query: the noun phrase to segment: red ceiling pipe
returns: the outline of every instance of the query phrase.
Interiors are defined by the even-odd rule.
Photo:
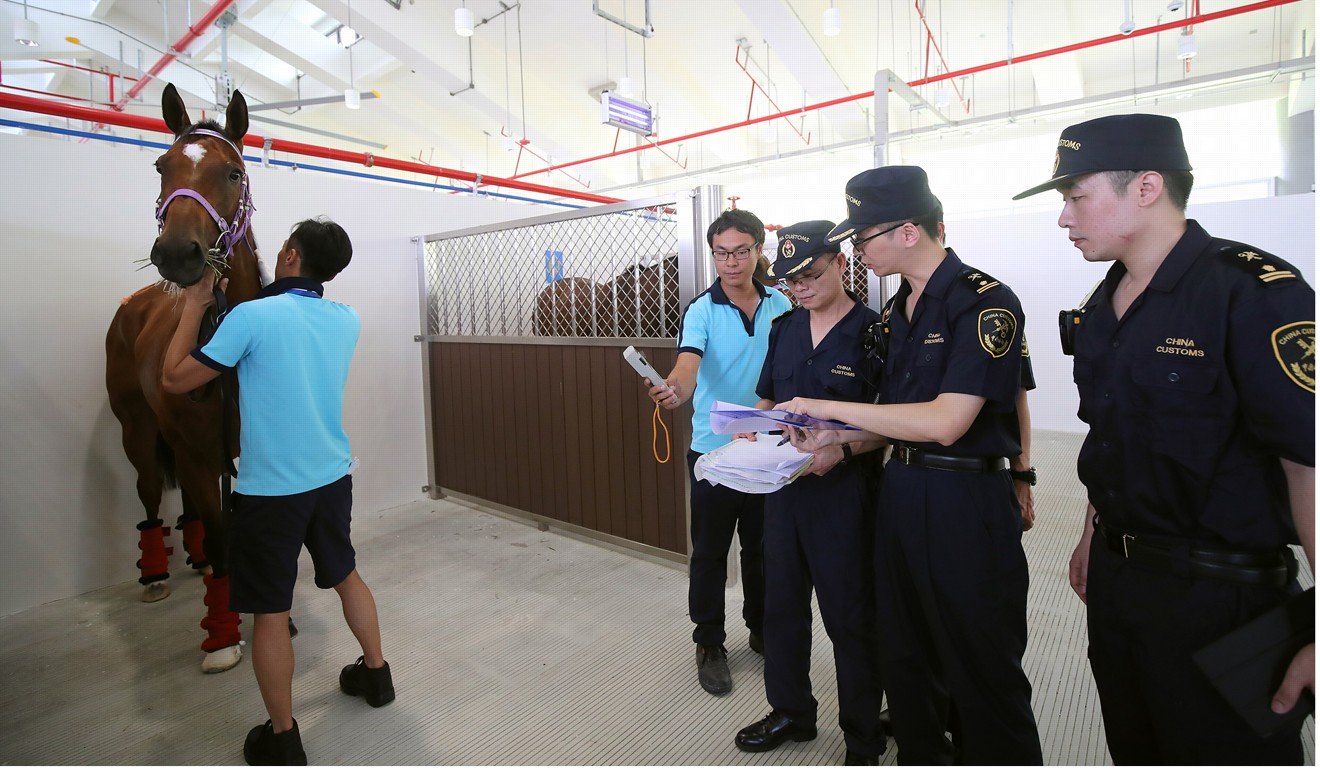
[[[59,99],[63,99],[71,101],[97,103],[85,97],[75,97],[43,90],[20,87],[0,82],[0,88],[44,95]]]
[[[455,180],[512,189],[554,197],[563,197],[603,204],[622,202],[622,199],[490,176],[479,175],[471,172],[341,150],[282,139],[271,139],[271,149],[292,154],[447,178]],[[115,125],[134,129],[168,134],[172,133],[162,119],[129,113],[121,113],[0,92],[0,109],[10,109]],[[244,137],[244,145],[262,149],[266,137],[249,133]]]
[[[1128,35],[1117,34],[1015,57],[1011,60],[1001,60],[973,67],[910,81],[908,86],[916,87],[1021,63],[1187,26],[1294,3],[1301,0],[1261,0],[1258,2],[1139,29]],[[663,140],[652,140],[650,144],[621,149],[520,174],[513,178],[518,178],[554,171],[573,166],[592,162],[723,132],[873,97],[876,93],[872,90],[808,105],[798,108],[770,114]]]
[[[234,4],[235,0],[219,0],[197,22],[189,27],[183,36],[179,38],[161,58],[127,91],[112,106],[115,111],[122,111],[129,101],[136,97],[163,69],[176,59],[177,55],[183,52],[199,37],[227,10]]]
[[[103,75],[112,78],[120,78],[125,80],[136,81],[138,78],[86,67],[56,60],[46,59],[40,59],[39,61],[49,64],[78,70],[98,75]]]
[[[914,87],[947,79],[965,76],[979,72],[1057,55],[1175,29],[1192,24],[1203,23],[1242,14],[1276,7],[1298,2],[1300,0],[1263,0],[1250,4],[1236,7],[1139,29],[1128,35],[1116,34],[1030,54],[1015,57],[1010,61],[999,61],[927,78],[911,81],[908,85]]]

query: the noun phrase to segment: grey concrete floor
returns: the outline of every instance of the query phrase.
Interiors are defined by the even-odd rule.
[[[357,518],[354,525],[360,570],[376,594],[399,700],[379,710],[337,692],[337,671],[360,654],[341,617],[336,595],[315,589],[305,554],[293,611],[301,632],[296,640],[295,711],[312,764],[685,764],[838,764],[843,758],[831,648],[817,617],[811,672],[820,706],[818,739],[757,755],[743,754],[731,742],[736,731],[766,713],[760,658],[746,647],[746,630],[731,620],[728,644],[736,689],[718,699],[697,686],[686,609],[686,577],[683,570],[444,500],[423,501]],[[153,605],[140,604],[136,582],[121,584],[0,618],[0,764],[240,764],[242,737],[265,716],[247,659],[231,672],[206,676],[200,672],[201,579],[177,574],[171,598]],[[1066,582],[1066,562],[1078,534],[1085,502],[1073,468],[1078,437],[1039,432],[1034,453],[1043,481],[1037,492],[1038,525],[1023,537],[1032,575],[1029,599],[1030,640],[1023,665],[1034,686],[1033,701],[1047,764],[1107,764],[1098,703],[1085,657],[1085,615]],[[737,586],[728,592],[727,617],[740,618],[741,594]],[[1314,724],[1309,721],[1303,737],[1313,758]]]

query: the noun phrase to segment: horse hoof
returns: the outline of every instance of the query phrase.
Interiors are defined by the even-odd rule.
[[[145,586],[140,596],[140,601],[146,603],[153,603],[167,598],[172,592],[167,583],[153,583]]]
[[[240,644],[213,651],[207,653],[202,663],[202,671],[208,674],[226,671],[238,665],[242,658],[242,649]]]

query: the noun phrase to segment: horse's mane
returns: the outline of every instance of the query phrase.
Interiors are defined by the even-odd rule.
[[[224,133],[223,129],[215,119],[205,119],[194,124],[183,134],[185,136],[199,129],[205,129],[215,131],[219,133]]]

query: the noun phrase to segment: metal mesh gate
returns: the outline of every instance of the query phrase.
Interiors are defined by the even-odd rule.
[[[679,224],[672,201],[660,204],[541,222],[506,223],[495,229],[466,231],[437,237],[425,243],[427,334],[446,336],[544,336],[654,338],[676,336],[679,322]]]

